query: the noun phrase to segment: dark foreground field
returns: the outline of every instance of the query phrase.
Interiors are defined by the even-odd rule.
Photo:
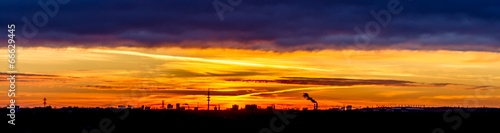
[[[175,132],[198,133],[204,132],[209,133],[277,133],[288,133],[292,132],[307,133],[317,133],[353,132],[357,133],[380,132],[385,133],[389,132],[406,133],[410,132],[421,133],[468,133],[491,132],[500,132],[500,112],[496,110],[476,109],[472,113],[464,109],[459,109],[464,111],[454,111],[446,113],[445,111],[399,112],[367,112],[349,111],[345,112],[327,111],[299,111],[267,110],[247,111],[243,110],[237,111],[172,111],[130,110],[91,109],[22,109],[16,113],[16,126],[11,126],[7,124],[8,117],[3,117],[6,124],[2,124],[2,133],[44,133],[55,133],[59,132],[70,133],[161,133]],[[8,113],[7,109],[3,108],[1,112]]]

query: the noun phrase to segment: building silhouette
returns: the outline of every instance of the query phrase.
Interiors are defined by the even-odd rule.
[[[185,110],[185,107],[181,107],[180,104],[181,103],[176,103],[176,110]]]
[[[239,106],[235,104],[233,105],[232,106],[231,110],[238,110],[239,108]]]
[[[253,105],[245,105],[245,110],[249,111],[253,111],[257,110],[257,105],[255,104],[251,104]]]
[[[167,110],[173,110],[173,105],[172,104],[168,104],[167,106]]]
[[[352,110],[352,105],[348,105],[346,108],[346,110]]]

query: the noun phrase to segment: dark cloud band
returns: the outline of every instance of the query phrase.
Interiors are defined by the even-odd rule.
[[[170,46],[193,47],[221,47],[255,49],[276,49],[305,50],[328,49],[426,49],[499,51],[500,43],[498,31],[500,31],[500,2],[485,0],[474,1],[460,0],[427,1],[419,0],[396,0],[374,1],[351,0],[331,1],[275,0],[260,0],[244,1],[232,10],[224,13],[224,22],[220,20],[211,0],[175,1],[138,1],[126,0],[118,2],[110,2],[94,0],[86,1],[67,1],[51,0],[39,2],[34,0],[28,1],[5,0],[0,2],[4,6],[0,10],[7,13],[1,16],[1,20],[7,23],[14,23],[20,26],[29,25],[26,31],[32,33],[36,27],[36,34],[26,34],[20,37],[25,39],[24,46],[39,46],[56,47],[79,46],[83,47],[106,46],[110,47],[121,46],[136,46],[147,47]],[[359,45],[359,34],[356,27],[363,31],[376,31],[377,35],[370,37],[369,45]],[[56,4],[58,12],[50,12],[56,10]],[[401,11],[396,13],[392,11]]]

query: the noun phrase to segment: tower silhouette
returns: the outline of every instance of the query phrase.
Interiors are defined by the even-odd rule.
[[[161,109],[164,109],[164,100],[162,100],[162,104]]]
[[[46,98],[44,96],[44,104],[43,102],[45,108],[46,106]]]
[[[210,92],[208,87],[208,91],[207,102],[207,112],[209,110],[210,106],[209,104],[210,100]]]

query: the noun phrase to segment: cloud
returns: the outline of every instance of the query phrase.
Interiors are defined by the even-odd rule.
[[[119,3],[94,0],[87,1],[73,1],[64,5],[60,5],[59,12],[54,17],[50,17],[46,26],[38,28],[38,34],[33,38],[28,38],[29,42],[25,42],[22,46],[67,47],[71,46],[86,47],[114,47],[121,46],[156,47],[171,46],[205,48],[214,47],[277,50],[297,50],[342,49],[347,47],[342,43],[353,44],[357,34],[352,28],[357,27],[363,30],[368,22],[377,20],[370,14],[372,10],[376,12],[387,9],[388,1],[364,1],[360,0],[340,1],[266,0],[245,1],[231,11],[224,14],[224,21],[220,21],[210,0],[176,1],[142,1],[124,0]],[[485,0],[474,1],[458,0],[428,1],[399,1],[404,10],[399,14],[392,15],[390,23],[386,27],[382,27],[379,35],[371,38],[370,45],[361,47],[365,49],[415,49],[434,50],[438,49],[457,50],[499,51],[500,45],[499,35],[500,9],[500,2]],[[38,6],[36,1],[26,1],[4,0],[0,4],[10,6],[0,9],[0,12],[10,12],[1,16],[0,19],[17,24],[21,33],[23,23],[20,19],[24,16],[29,19],[38,11],[44,11]],[[19,37],[24,36],[19,32]]]
[[[283,77],[283,79],[271,80],[226,80],[229,81],[252,82],[265,83],[270,83],[291,84],[312,85],[338,86],[344,86],[365,85],[381,85],[408,86],[416,86],[416,82],[399,80],[386,80],[364,79],[357,79],[335,78],[318,78],[296,77]]]
[[[193,88],[189,89],[180,89],[172,87],[165,88],[151,87],[143,87],[136,90],[142,90],[147,91],[147,93],[155,94],[159,94],[180,95],[207,95],[207,90],[201,89],[197,89]],[[264,91],[266,90],[234,90],[230,91],[224,90],[226,91],[211,90],[210,93],[211,96],[233,96],[244,95],[259,92]],[[105,85],[107,86],[101,85],[87,85],[80,88],[90,89],[103,90],[133,90],[134,88],[120,86],[110,85]]]
[[[500,87],[492,86],[474,86],[470,88],[466,88],[466,90],[483,90],[481,91],[490,90],[491,91],[493,89],[500,89]]]
[[[304,85],[310,85],[333,86],[344,86],[367,85],[389,86],[412,87],[427,87],[425,88],[432,87],[452,87],[452,89],[463,90],[480,90],[482,91],[494,89],[498,89],[500,87],[492,86],[481,86],[461,84],[449,83],[426,83],[410,81],[400,80],[393,80],[389,79],[385,80],[375,79],[358,79],[336,78],[320,78],[298,77],[281,77],[281,79],[269,80],[252,80],[230,79],[226,79],[226,81],[241,82],[269,83],[289,84]]]
[[[238,61],[224,60],[208,59],[192,57],[176,56],[169,55],[151,54],[132,51],[128,51],[108,50],[92,50],[93,52],[108,53],[120,54],[129,55],[141,56],[159,59],[168,60],[192,61],[210,63],[224,64],[231,65],[239,65],[243,66],[262,67],[277,68],[286,69],[298,69],[302,70],[319,71],[333,71],[335,70],[320,69],[316,68],[312,68],[296,66],[275,65],[262,64],[254,63],[242,62]]]
[[[475,95],[440,95],[436,96],[431,96],[433,97],[425,96],[419,98],[428,99],[443,99],[447,100],[454,99],[464,99],[469,98],[474,99],[478,98],[477,99],[496,98],[499,98],[500,96],[491,96],[487,95],[489,96]]]
[[[420,91],[387,91],[389,92],[377,93],[377,95],[380,95],[386,97],[392,97],[402,95],[412,94],[416,93],[420,93]]]
[[[58,82],[73,81],[77,80],[80,77],[66,76],[56,75],[44,74],[26,73],[15,73],[15,78],[17,82],[17,83],[21,83],[26,84],[26,83],[43,82]],[[9,73],[0,72],[0,78],[4,78],[2,79],[8,78],[13,74]],[[8,83],[11,81],[7,80],[0,80],[0,83]]]
[[[59,77],[58,75],[54,75],[42,74],[26,73],[15,73],[14,75],[18,76],[17,75],[25,76],[29,77],[30,76],[36,76],[51,77]],[[8,73],[0,72],[0,76],[7,76],[12,75],[14,74]]]

